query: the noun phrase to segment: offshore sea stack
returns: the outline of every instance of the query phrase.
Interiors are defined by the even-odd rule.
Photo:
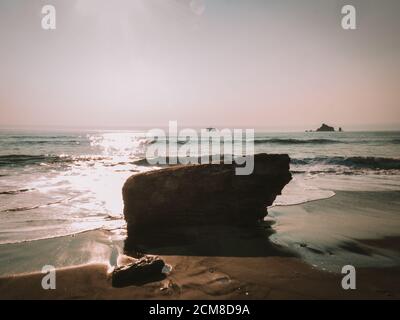
[[[320,128],[317,129],[316,132],[333,132],[335,131],[334,127],[332,127],[323,123]]]
[[[137,242],[144,243],[162,233],[181,228],[211,225],[229,225],[242,226],[255,225],[267,215],[267,209],[281,192],[284,187],[292,178],[289,169],[290,157],[285,154],[257,154],[254,158],[254,170],[252,174],[240,176],[235,174],[236,164],[215,164],[181,165],[135,175],[129,178],[123,187],[124,215],[127,222],[128,236],[127,242]]]

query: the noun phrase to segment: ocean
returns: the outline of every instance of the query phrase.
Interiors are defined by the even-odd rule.
[[[121,250],[121,243],[126,235],[121,190],[123,184],[128,177],[134,174],[159,168],[139,161],[144,158],[146,147],[151,143],[143,131],[104,130],[90,131],[40,131],[2,130],[0,134],[0,275],[16,272],[29,272],[35,270],[51,256],[50,264],[61,266],[91,261],[99,257],[113,261]],[[332,270],[347,261],[364,266],[374,265],[383,266],[399,265],[400,259],[397,252],[360,243],[364,239],[383,239],[400,236],[400,132],[335,132],[277,133],[257,132],[255,136],[255,153],[287,153],[291,158],[292,179],[270,209],[266,220],[271,222],[275,231],[272,241],[297,251],[308,262],[323,269]],[[88,236],[88,231],[95,231],[96,239]]]

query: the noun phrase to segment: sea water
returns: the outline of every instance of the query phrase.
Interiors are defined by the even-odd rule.
[[[108,230],[118,239],[125,235],[121,189],[126,179],[131,175],[159,168],[143,163],[146,147],[152,142],[146,139],[145,131],[100,130],[94,131],[40,131],[2,130],[0,134],[0,251],[5,251],[7,245],[74,235],[90,230]],[[287,185],[270,210],[270,216],[277,220],[277,235],[284,235],[278,242],[288,245],[297,241],[293,236],[288,237],[284,227],[291,224],[284,219],[291,219],[289,213],[283,219],[278,208],[314,202],[326,201],[341,192],[371,192],[377,196],[375,202],[368,202],[368,206],[375,205],[373,211],[365,209],[367,218],[374,214],[387,223],[377,224],[379,237],[400,235],[400,216],[396,213],[400,207],[398,202],[385,203],[385,209],[380,209],[379,192],[397,193],[400,189],[400,132],[346,132],[268,133],[259,131],[255,136],[255,153],[286,153],[290,155],[293,180]],[[307,223],[315,221],[328,224],[338,217],[321,209],[313,220],[307,215],[300,218],[293,213],[292,221]],[[371,226],[364,223],[364,230],[357,229],[357,233],[369,233]],[[343,208],[343,212],[352,212],[351,201]],[[302,238],[301,230],[297,230],[297,237]],[[351,227],[345,235],[351,237]],[[292,230],[290,234],[296,236],[296,232]],[[279,218],[282,223],[279,230]]]

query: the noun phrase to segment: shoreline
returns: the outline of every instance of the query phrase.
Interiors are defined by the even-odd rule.
[[[395,267],[400,266],[400,257],[398,249],[400,244],[398,209],[398,202],[392,202],[398,195],[398,191],[346,191],[334,190],[336,196],[318,201],[311,201],[297,206],[275,207],[270,209],[266,220],[274,223],[273,227],[276,232],[271,235],[270,240],[275,243],[298,253],[308,264],[317,266],[323,270],[333,271],[338,273],[343,265],[351,264],[356,267],[371,268]],[[383,214],[386,219],[381,219]]]
[[[294,206],[272,208],[266,224],[257,230],[237,230],[227,227],[216,226],[197,231],[195,243],[175,244],[160,248],[145,248],[144,254],[159,255],[173,270],[164,280],[143,285],[123,288],[112,288],[109,273],[111,265],[121,264],[124,257],[124,240],[113,232],[104,230],[89,231],[71,236],[0,246],[0,264],[3,268],[0,273],[0,299],[206,299],[400,299],[400,264],[394,266],[381,264],[377,253],[381,252],[389,257],[398,252],[400,236],[385,237],[368,239],[357,237],[352,227],[352,243],[338,240],[332,244],[324,227],[333,227],[322,223],[298,230],[300,220],[307,226],[306,217],[316,221],[315,213],[329,214],[330,218],[342,212],[348,201],[354,200],[355,193],[338,192],[335,197]],[[338,268],[323,271],[322,265],[314,264],[319,259],[329,264],[337,261],[341,266],[354,263],[357,274],[357,289],[344,291],[341,287],[342,274]],[[36,270],[47,264],[56,266],[57,290],[47,292],[41,288],[41,279],[45,276]],[[326,238],[301,239],[311,230],[321,232]],[[346,216],[356,215],[355,223],[359,223],[358,206],[346,210]],[[357,193],[364,204],[370,193]],[[358,259],[371,259],[376,263],[363,265]],[[381,204],[379,208],[383,211],[388,204]],[[360,248],[373,250],[360,252]],[[391,197],[390,193],[379,193]],[[344,224],[338,230],[343,231]],[[298,245],[305,242],[306,246]]]

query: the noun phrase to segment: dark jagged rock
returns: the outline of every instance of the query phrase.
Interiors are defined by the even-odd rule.
[[[333,132],[335,131],[334,127],[329,126],[324,123],[325,124],[321,124],[323,125],[315,131],[319,132]]]
[[[210,164],[175,166],[164,169],[134,175],[127,180],[123,188],[124,214],[127,222],[128,236],[127,242],[137,242],[144,243],[154,240],[159,233],[164,233],[173,228],[175,230],[180,227],[191,226],[218,225],[255,225],[267,215],[267,209],[281,192],[283,188],[291,179],[289,168],[290,159],[288,155],[275,155],[259,154],[254,156],[254,170],[252,174],[247,176],[239,176],[235,174],[236,164]],[[177,234],[177,241],[181,240]]]
[[[142,285],[149,282],[158,281],[166,277],[162,272],[165,265],[164,261],[158,257],[150,256],[146,256],[136,261],[127,265],[115,268],[112,274],[112,286],[117,288],[129,286],[134,285]]]

